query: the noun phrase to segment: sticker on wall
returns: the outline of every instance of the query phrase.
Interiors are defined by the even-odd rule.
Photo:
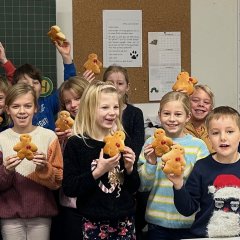
[[[42,87],[41,92],[41,97],[45,97],[50,95],[52,93],[53,89],[53,83],[51,79],[47,77],[42,77],[42,81],[41,83]]]

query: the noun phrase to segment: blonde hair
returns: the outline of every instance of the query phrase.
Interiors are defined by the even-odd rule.
[[[7,93],[5,101],[5,105],[9,107],[17,98],[26,94],[30,92],[33,97],[35,107],[37,108],[38,104],[37,103],[37,99],[36,94],[32,86],[29,85],[25,83],[18,83],[10,87]]]
[[[214,94],[211,90],[207,85],[203,85],[199,84],[194,86],[195,90],[195,91],[200,89],[202,90],[209,95],[211,102],[212,109],[214,106]],[[191,96],[190,97],[191,99]]]
[[[80,99],[86,87],[88,86],[89,82],[85,79],[83,77],[77,76],[73,76],[75,77],[71,77],[66,81],[62,83],[59,89],[59,98],[60,106],[61,110],[66,110],[64,99],[64,91],[67,90],[71,90],[71,89],[77,94]]]
[[[230,117],[234,120],[235,120],[238,127],[240,130],[240,116],[238,111],[231,107],[227,106],[220,106],[215,108],[208,114],[208,115],[206,119],[206,125],[208,132],[209,130],[209,126],[211,121],[214,119],[218,120],[221,117]]]
[[[118,96],[119,102],[119,119],[118,117],[116,122],[117,128],[117,130],[122,130],[123,128],[121,122],[122,109],[121,105],[121,101],[118,94],[116,89],[112,83],[108,82],[104,82],[98,80],[92,81],[85,90],[82,96],[81,101],[79,106],[79,110],[76,116],[73,128],[73,131],[75,135],[79,135],[83,138],[89,137],[94,138],[95,134],[96,114],[96,110],[99,104],[99,100],[101,93],[114,93]]]
[[[166,103],[167,104],[169,102],[176,101],[180,102],[182,104],[185,111],[187,115],[190,114],[190,102],[189,98],[187,94],[181,92],[171,91],[164,95],[160,101],[160,107],[159,112],[160,114],[162,110]]]

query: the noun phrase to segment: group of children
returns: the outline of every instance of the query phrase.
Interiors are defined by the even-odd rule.
[[[51,239],[104,239],[125,240],[141,239],[137,216],[142,216],[136,213],[136,201],[140,201],[137,193],[148,192],[147,207],[137,211],[144,212],[148,228],[147,239],[184,239],[196,237],[224,237],[240,235],[239,213],[240,209],[239,159],[238,146],[240,139],[240,117],[238,112],[231,107],[223,106],[213,109],[213,94],[207,86],[197,85],[194,92],[190,97],[180,92],[169,92],[162,97],[158,114],[162,127],[175,144],[179,144],[184,147],[186,164],[182,175],[164,174],[162,170],[163,164],[161,158],[156,156],[152,145],[153,137],[148,138],[144,143],[144,123],[142,111],[128,103],[127,94],[129,87],[127,70],[119,66],[110,66],[105,70],[102,81],[94,80],[95,76],[87,70],[81,77],[76,75],[76,70],[70,54],[70,43],[66,42],[61,46],[54,44],[62,57],[64,65],[64,81],[56,92],[45,98],[40,97],[41,89],[41,76],[38,70],[30,64],[24,64],[16,69],[6,57],[4,48],[0,43],[0,61],[12,86],[1,79],[0,84],[0,113],[2,118],[0,138],[0,196],[1,208],[0,212],[2,236],[4,240],[49,239],[51,230]],[[124,152],[111,157],[103,154],[104,137],[118,130],[124,130],[126,135]],[[38,148],[32,161],[20,160],[13,148],[22,134],[29,134]],[[56,114],[61,110],[67,110],[75,120],[73,128],[62,132],[55,125]],[[53,190],[60,189],[57,193],[58,205]]]

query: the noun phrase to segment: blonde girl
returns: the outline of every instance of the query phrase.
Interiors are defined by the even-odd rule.
[[[52,190],[59,188],[61,184],[62,176],[62,156],[59,142],[57,137],[53,131],[37,126],[32,125],[32,119],[37,110],[37,98],[34,89],[30,86],[24,83],[20,83],[11,87],[8,92],[6,98],[6,111],[13,123],[13,127],[6,130],[0,133],[0,150],[1,154],[0,165],[0,201],[1,207],[0,211],[1,225],[1,231],[4,240],[36,240],[49,239],[51,223],[51,217],[57,214],[57,209]],[[38,149],[33,158],[30,162],[25,157],[22,161],[17,155],[13,148],[20,140],[21,134],[27,134],[31,137],[31,141],[36,145]]]
[[[190,120],[186,123],[185,128],[185,132],[190,134],[201,139],[205,142],[208,147],[209,151],[212,152],[214,151],[208,135],[207,130],[205,123],[205,121],[209,113],[210,113],[214,106],[214,95],[210,88],[206,85],[202,85],[200,84],[195,86],[195,89],[193,93],[190,97],[191,115],[191,116]]]
[[[148,223],[148,240],[163,239],[180,239],[187,238],[189,233],[189,229],[194,219],[194,216],[188,217],[184,217],[178,213],[174,205],[172,184],[163,172],[161,166],[162,168],[161,158],[157,158],[152,147],[153,137],[151,137],[145,141],[145,144],[139,159],[139,170],[141,181],[140,191],[151,191],[149,197],[145,216]],[[208,155],[209,152],[205,143],[200,139],[196,138],[189,134],[184,134],[184,127],[186,123],[190,118],[190,104],[188,96],[186,94],[179,92],[169,92],[162,97],[158,114],[163,128],[165,131],[168,137],[172,138],[173,142],[182,145],[185,150],[186,167],[184,173],[184,179],[186,179],[191,171],[196,161]]]
[[[74,136],[70,137],[66,145],[64,152],[64,170],[63,189],[66,195],[72,197],[77,197],[77,207],[79,212],[83,217],[82,225],[83,239],[135,239],[134,217],[134,209],[135,203],[133,195],[137,190],[140,182],[135,162],[135,155],[131,147],[125,146],[123,155],[119,154],[112,157],[103,154],[103,148],[105,144],[103,140],[105,136],[116,130],[121,130],[122,128],[120,120],[121,112],[120,102],[116,88],[110,83],[98,81],[93,81],[84,92],[79,106],[79,110],[75,119],[74,128]],[[109,171],[114,172],[114,182],[109,183]]]

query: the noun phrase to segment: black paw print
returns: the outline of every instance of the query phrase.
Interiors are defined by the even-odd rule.
[[[138,55],[139,54],[135,51],[132,51],[130,54],[131,58],[133,59],[137,59]]]

